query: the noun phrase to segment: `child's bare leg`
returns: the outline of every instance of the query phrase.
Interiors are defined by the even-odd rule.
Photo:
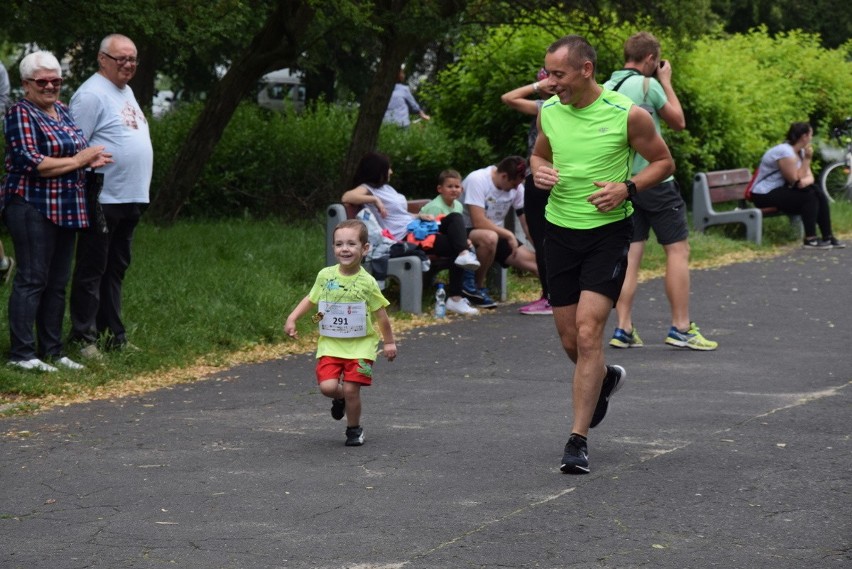
[[[319,387],[322,395],[334,399],[341,399],[344,397],[340,379],[327,379],[329,380],[324,380],[319,383]]]
[[[354,382],[343,382],[343,393],[346,403],[346,415],[348,427],[359,426],[360,424],[361,407],[360,392],[361,385]]]

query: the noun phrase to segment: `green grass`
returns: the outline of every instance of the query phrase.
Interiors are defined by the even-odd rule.
[[[110,353],[103,363],[78,372],[66,371],[48,375],[0,368],[0,393],[34,397],[71,393],[114,382],[125,381],[143,373],[154,373],[194,363],[203,356],[213,364],[231,352],[248,349],[261,344],[274,344],[283,341],[283,320],[287,313],[306,293],[324,259],[323,230],[319,223],[285,226],[272,222],[227,221],[223,222],[183,222],[167,229],[141,224],[134,240],[133,261],[125,281],[123,313],[129,339],[143,350],[138,353]],[[4,317],[0,323],[0,353],[9,353],[8,322]],[[0,304],[7,305],[10,286],[0,288]],[[10,239],[3,240],[12,255]],[[70,356],[75,357],[74,349],[69,346]]]
[[[21,410],[31,410],[28,399],[55,396],[67,397],[88,393],[100,386],[121,386],[140,376],[151,376],[198,364],[227,365],[233,353],[293,345],[283,334],[283,319],[308,290],[324,260],[323,224],[312,216],[301,225],[284,225],[270,221],[237,220],[210,222],[185,221],[165,230],[142,223],[134,241],[133,262],[126,279],[123,312],[130,340],[143,350],[138,353],[110,353],[102,363],[88,365],[86,370],[75,372],[63,370],[54,374],[25,373],[0,365],[0,400],[18,400]],[[744,240],[741,229],[734,226],[712,228],[707,233],[690,235],[692,267],[701,267],[774,252],[780,247],[797,244],[785,217],[765,220],[764,243],[760,248]],[[538,283],[534,277],[511,274],[509,287],[512,301],[531,300],[538,296]],[[652,236],[647,247],[642,269],[644,275],[661,275],[665,265],[665,255]],[[852,204],[845,202],[831,206],[836,234],[849,237],[852,232]],[[9,350],[8,321],[4,316],[0,321],[0,363]],[[10,286],[0,287],[0,306],[7,307]],[[300,330],[307,336],[314,328],[307,317],[300,322]],[[410,315],[393,313],[396,322],[419,322]],[[0,235],[9,254],[14,254],[8,235]],[[392,303],[398,299],[392,286],[387,294]]]

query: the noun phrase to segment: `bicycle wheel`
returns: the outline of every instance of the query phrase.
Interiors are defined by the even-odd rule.
[[[821,174],[820,181],[821,187],[824,192],[833,199],[837,199],[852,200],[852,174],[850,174],[850,167],[844,162],[837,162],[827,166]]]

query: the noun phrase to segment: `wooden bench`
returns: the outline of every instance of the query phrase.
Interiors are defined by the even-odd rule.
[[[438,272],[449,267],[451,260],[431,257],[432,265],[428,273],[423,273],[420,260],[417,256],[408,256],[388,259],[388,277],[394,279],[399,283],[400,293],[400,311],[421,314],[424,285],[428,287]],[[336,263],[333,250],[333,231],[337,224],[346,219],[355,219],[359,207],[335,203],[328,206],[326,221],[326,265],[332,265]],[[507,298],[507,290],[508,270],[495,263],[489,274],[489,283],[499,291],[499,299],[504,302]],[[430,199],[408,200],[408,212],[416,214]]]
[[[762,241],[762,218],[786,215],[774,207],[758,208],[745,201],[745,189],[752,177],[750,169],[743,168],[738,169],[699,173],[695,175],[693,187],[693,219],[694,229],[698,232],[702,232],[709,226],[734,223],[743,223],[746,228],[746,238],[759,246]],[[736,202],[736,209],[724,211],[715,211],[714,204],[727,203]],[[791,224],[795,226],[800,235],[802,230],[800,216],[789,216]]]

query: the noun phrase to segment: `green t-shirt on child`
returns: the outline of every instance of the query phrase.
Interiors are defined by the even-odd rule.
[[[308,296],[313,303],[318,305],[322,302],[335,304],[344,309],[357,309],[358,304],[364,304],[366,309],[364,336],[342,337],[332,337],[321,335],[318,340],[316,357],[319,358],[326,355],[346,359],[361,359],[376,360],[379,337],[373,325],[372,313],[389,305],[379,288],[374,277],[362,267],[355,275],[343,275],[339,270],[339,264],[321,269]],[[330,313],[324,315],[320,328],[331,323],[325,321],[333,319],[334,315]]]
[[[449,207],[445,202],[443,197],[439,195],[421,208],[421,213],[432,215],[447,215],[451,213],[463,213],[463,204],[458,200],[454,200],[453,205]]]

